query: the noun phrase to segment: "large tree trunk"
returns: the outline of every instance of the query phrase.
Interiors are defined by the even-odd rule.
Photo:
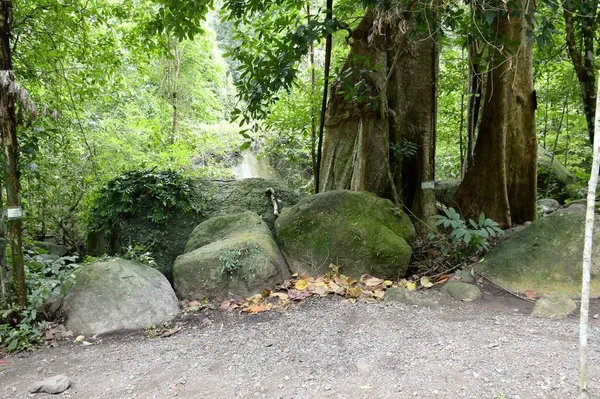
[[[342,71],[343,79],[334,85],[326,119],[327,132],[324,144],[321,174],[321,191],[340,189],[365,190],[396,199],[396,187],[402,187],[402,202],[412,215],[420,232],[424,233],[432,224],[432,216],[437,213],[433,189],[434,169],[436,97],[439,51],[435,38],[428,31],[421,36],[413,34],[418,31],[413,19],[415,14],[396,9],[384,9],[380,5],[377,10],[369,12],[352,34],[352,47]],[[402,148],[407,141],[417,146],[417,154],[409,158],[398,159],[390,155],[390,145]],[[434,19],[430,19],[430,26],[435,25]]]
[[[506,10],[497,17],[493,25],[505,45],[497,44],[492,53],[492,60],[488,76],[480,130],[475,147],[474,164],[467,172],[454,199],[464,216],[475,218],[483,211],[488,217],[496,221],[503,227],[509,227],[513,221],[520,223],[536,218],[536,147],[532,70],[532,48],[525,35],[531,29],[524,14],[532,12],[530,1],[519,0],[515,9],[526,10],[519,15],[513,10]]]
[[[439,59],[439,46],[435,35],[414,38],[414,33],[417,29],[415,22],[407,18],[398,22],[406,24],[408,29],[401,29],[404,33],[398,32],[395,39],[396,49],[403,53],[398,59],[396,68],[392,71],[391,80],[388,91],[389,104],[392,123],[391,128],[391,142],[401,146],[408,142],[416,144],[418,153],[412,157],[405,157],[401,160],[392,159],[392,168],[401,172],[394,174],[396,185],[402,188],[402,195],[405,207],[409,210],[418,233],[424,235],[431,231],[435,221],[433,217],[437,212],[434,189],[434,169],[437,95],[437,82]],[[432,13],[427,16],[432,21],[436,21],[436,16]],[[399,164],[399,169],[393,167]]]
[[[375,104],[385,84],[386,76],[386,69],[380,67],[387,65],[384,35],[371,35],[374,19],[370,12],[352,33],[353,44],[343,68],[344,80],[333,84],[325,121],[326,131],[323,146],[319,191],[327,191],[339,189],[366,190],[382,195],[390,191],[385,159],[388,157],[388,149],[383,144],[387,142],[388,128],[388,117],[381,118],[380,106],[387,110],[387,104]]]
[[[18,170],[18,145],[16,132],[15,101],[14,93],[10,92],[10,86],[14,84],[14,76],[12,70],[12,59],[10,43],[11,32],[12,6],[12,1],[3,1],[0,5],[0,44],[1,48],[0,61],[1,74],[0,79],[0,128],[4,155],[5,183],[7,192],[8,222],[8,237],[11,248],[13,267],[13,281],[16,298],[16,304],[21,307],[26,307],[27,302],[23,256],[22,251],[22,225],[20,205],[20,184]]]

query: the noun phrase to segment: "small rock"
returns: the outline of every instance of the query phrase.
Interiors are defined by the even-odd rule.
[[[399,302],[411,305],[422,307],[434,307],[436,303],[426,300],[422,300],[414,297],[412,293],[405,288],[391,287],[386,292],[384,297],[384,301],[389,302]]]
[[[537,301],[531,313],[531,316],[543,318],[563,318],[570,314],[576,309],[577,305],[567,294],[558,292],[543,297]]]
[[[549,198],[545,198],[547,199],[541,199],[537,201],[537,204],[540,209],[542,214],[545,215],[556,211],[560,208],[560,204],[557,200]]]
[[[481,290],[475,285],[457,281],[449,281],[442,287],[441,291],[446,293],[450,295],[454,298],[466,302],[473,301],[480,298],[482,295]]]
[[[38,382],[32,384],[29,389],[29,393],[41,393],[58,394],[63,392],[68,389],[71,384],[70,378],[64,375],[57,375]]]

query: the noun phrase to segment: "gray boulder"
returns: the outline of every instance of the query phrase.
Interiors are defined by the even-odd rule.
[[[521,293],[531,289],[540,294],[549,295],[555,292],[564,292],[571,297],[579,297],[581,288],[581,269],[583,253],[585,213],[565,213],[557,212],[539,219],[522,229],[511,234],[488,252],[483,260],[474,267],[475,271],[506,289]],[[591,275],[591,293],[594,298],[600,296],[600,223],[595,222]]]
[[[559,210],[559,213],[583,213],[585,214],[587,209],[586,205],[581,204],[577,203],[573,203],[568,206]]]
[[[553,293],[537,300],[530,316],[542,318],[563,318],[574,312],[577,307],[576,303],[567,295],[563,293]]]
[[[482,296],[482,293],[478,286],[476,285],[458,281],[449,281],[442,287],[441,291],[448,294],[454,298],[465,302],[469,302],[478,299]]]
[[[436,181],[435,184],[434,189],[436,200],[442,204],[448,207],[454,207],[456,206],[453,199],[457,191],[461,181],[456,179],[451,179],[449,180]]]
[[[344,275],[358,278],[364,273],[383,278],[397,278],[405,275],[412,252],[408,244],[415,236],[415,230],[407,215],[390,201],[378,197],[373,193],[342,190],[325,192],[305,198],[293,207],[286,208],[276,222],[275,227],[282,251],[292,272],[314,276],[322,275],[328,272],[330,263],[336,264]]]
[[[538,208],[539,208],[543,216],[552,213],[556,211],[560,208],[560,203],[554,199],[550,198],[544,198],[546,199],[541,199],[537,201]]]
[[[176,259],[173,272],[175,290],[180,298],[199,299],[206,297],[248,296],[259,292],[266,287],[271,288],[289,278],[289,272],[284,259],[267,225],[256,213],[248,211],[243,213],[212,218],[198,225],[191,235],[186,247],[186,253]]]
[[[71,383],[70,378],[65,375],[55,375],[44,380],[32,384],[29,388],[29,393],[38,393],[59,394],[65,391],[70,387]]]
[[[75,281],[63,301],[63,308],[66,318],[66,327],[75,332],[88,335],[143,328],[149,325],[157,325],[170,319],[178,313],[179,309],[177,298],[167,279],[158,271],[148,266],[122,259],[115,258],[104,262],[90,264],[79,270]]]

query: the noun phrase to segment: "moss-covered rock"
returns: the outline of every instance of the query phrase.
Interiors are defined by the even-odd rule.
[[[164,276],[151,267],[122,259],[115,258],[108,261],[90,264],[79,270],[75,281],[64,299],[63,308],[66,318],[66,325],[68,329],[78,333],[87,334],[96,334],[131,329],[140,329],[150,325],[157,325],[172,318],[179,310],[177,299],[171,286]]]
[[[272,288],[290,276],[286,263],[265,222],[255,212],[245,212],[239,214],[216,217],[203,222],[195,229],[186,246],[186,253],[176,259],[173,272],[175,289],[179,298],[198,299],[206,297],[224,298],[231,296],[248,296],[259,292],[264,288]]]
[[[509,290],[522,293],[530,289],[542,294],[549,295],[554,292],[564,292],[573,298],[580,295],[582,259],[583,254],[585,214],[579,213],[562,213],[558,212],[537,220],[526,227],[510,235],[496,247],[492,249],[474,269],[478,273]],[[591,292],[594,297],[600,296],[600,232],[596,221],[595,225],[592,264]]]
[[[468,302],[473,301],[482,297],[482,293],[478,286],[471,284],[459,281],[449,281],[442,287],[441,291],[448,294],[454,298],[461,301]]]
[[[407,215],[390,201],[378,197],[372,193],[338,190],[323,193],[305,198],[293,207],[285,209],[275,224],[277,236],[284,254],[292,272],[317,276],[327,272],[330,262],[338,265],[342,274],[357,278],[364,274],[369,274],[379,277],[396,278],[405,274],[412,251],[408,244],[415,236],[415,230]]]
[[[538,299],[532,311],[530,316],[542,318],[563,318],[574,312],[577,307],[576,303],[565,293],[558,292]]]
[[[275,219],[271,198],[264,193],[267,188],[273,188],[282,208],[297,203],[300,197],[279,182],[261,179],[250,179],[225,181],[215,180],[211,181],[198,179],[194,184],[197,191],[204,193],[201,213],[172,210],[166,214],[166,220],[159,224],[153,222],[150,211],[153,207],[151,203],[136,203],[140,208],[135,216],[121,219],[116,228],[111,231],[89,232],[88,237],[88,253],[97,256],[105,253],[113,255],[126,253],[128,246],[137,247],[143,252],[150,251],[156,262],[156,268],[171,281],[173,277],[172,273],[174,260],[184,252],[186,243],[195,227],[202,222],[216,216],[240,213],[248,210],[256,213],[263,218],[272,231]]]

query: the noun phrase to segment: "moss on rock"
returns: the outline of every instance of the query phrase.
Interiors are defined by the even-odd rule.
[[[582,258],[583,254],[585,215],[580,213],[555,213],[537,220],[526,227],[510,235],[496,247],[490,250],[481,263],[476,266],[475,271],[490,279],[501,286],[514,292],[524,292],[530,288],[541,294],[549,294],[559,291],[567,293],[571,297],[580,296]],[[600,296],[600,233],[597,222],[594,233],[594,246],[592,260],[591,294],[595,297]]]
[[[330,262],[339,265],[341,273],[358,278],[364,273],[382,277],[396,278],[405,274],[411,254],[411,249],[407,242],[415,238],[415,230],[407,215],[390,201],[378,197],[373,193],[338,190],[323,193],[305,198],[296,205],[285,210],[276,222],[275,227],[282,250],[292,272],[317,276],[327,272]]]

